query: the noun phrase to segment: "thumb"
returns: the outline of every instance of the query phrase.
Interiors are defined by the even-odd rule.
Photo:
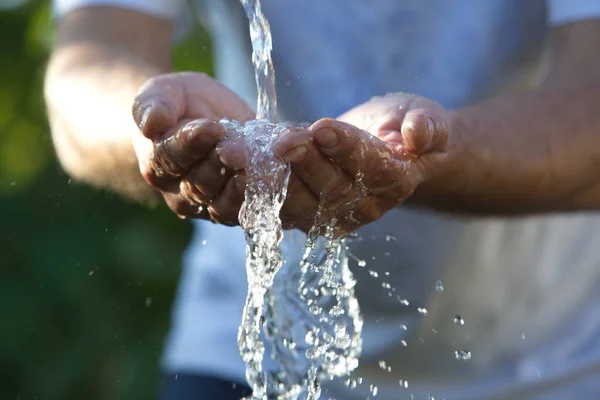
[[[402,122],[400,133],[402,139],[403,145],[407,151],[416,155],[420,155],[433,152],[443,152],[447,150],[450,125],[445,111],[441,112],[437,110],[429,108],[419,108],[408,111]],[[387,140],[383,137],[382,140]]]
[[[186,109],[185,102],[184,89],[178,79],[171,74],[167,74],[152,78],[143,85],[134,101],[132,112],[134,120],[144,136],[155,141],[169,129],[175,127],[179,119],[183,117]]]

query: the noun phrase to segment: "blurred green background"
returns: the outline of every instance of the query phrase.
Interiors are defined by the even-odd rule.
[[[54,155],[45,114],[42,93],[43,72],[52,43],[53,31],[49,1],[0,0],[0,400],[24,399],[84,399],[88,400],[153,399],[160,381],[158,364],[164,338],[168,328],[170,308],[179,275],[181,253],[191,232],[189,224],[174,217],[164,208],[153,210],[124,202],[115,196],[71,181],[58,165]],[[174,56],[176,69],[211,71],[209,39],[205,32],[197,29],[178,45]]]

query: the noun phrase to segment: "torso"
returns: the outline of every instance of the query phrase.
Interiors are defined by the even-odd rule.
[[[365,349],[359,373],[380,385],[379,399],[397,399],[410,393],[462,400],[490,397],[499,390],[505,390],[504,399],[555,399],[541,395],[548,386],[544,379],[565,376],[577,366],[600,366],[600,354],[593,352],[600,329],[590,310],[599,300],[594,290],[600,276],[600,252],[595,244],[600,240],[600,219],[592,215],[553,216],[504,220],[457,219],[445,215],[402,208],[391,212],[381,220],[362,229],[351,251],[369,264],[364,268],[351,265],[358,281],[357,292],[365,319]],[[535,82],[535,68],[543,53],[546,24],[543,0],[456,0],[345,0],[342,8],[338,0],[261,1],[272,28],[279,101],[286,118],[307,122],[323,116],[333,117],[371,97],[394,91],[414,92],[432,98],[452,110],[503,90],[507,82],[518,77],[524,82]],[[245,297],[244,246],[241,230],[200,223],[185,260],[186,265],[175,313],[175,323],[165,360],[168,368],[184,365],[197,369],[212,369],[243,379],[243,366],[237,354],[235,338]],[[222,41],[217,57],[221,80],[252,102],[254,95],[246,28],[239,5],[218,0],[205,0],[214,24],[215,39]],[[395,288],[395,293],[410,301],[410,307],[403,306],[366,270],[391,273],[385,280]],[[454,350],[470,350],[473,358],[467,362],[455,360]],[[377,361],[384,360],[392,367],[392,373],[381,371]],[[367,398],[360,390],[336,398]],[[409,379],[409,390],[399,391],[398,379]],[[530,385],[535,388],[524,397],[517,393]],[[454,324],[456,314],[465,319],[464,327]],[[442,280],[444,292],[435,291],[435,281]],[[332,385],[330,397],[345,390]],[[288,254],[288,263],[297,262],[298,254]],[[415,307],[426,307],[429,314],[421,316]],[[385,241],[385,235],[392,234],[397,240]],[[212,343],[209,351],[201,344]]]

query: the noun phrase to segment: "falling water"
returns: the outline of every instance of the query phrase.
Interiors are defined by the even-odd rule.
[[[252,399],[267,400],[267,378],[262,366],[265,348],[260,336],[264,319],[263,312],[265,298],[277,272],[282,264],[282,256],[279,246],[283,233],[279,213],[285,199],[290,169],[282,160],[275,156],[272,150],[275,139],[285,131],[284,127],[276,125],[277,119],[276,111],[277,107],[273,66],[270,55],[272,47],[270,27],[261,10],[260,0],[241,0],[248,17],[253,50],[252,58],[258,91],[257,112],[257,120],[243,125],[237,124],[231,121],[226,125],[227,131],[242,132],[249,158],[249,166],[246,171],[247,181],[244,203],[240,211],[240,223],[245,233],[246,240],[248,292],[241,325],[238,334],[238,345],[241,357],[246,364],[246,379],[253,390]]]
[[[258,92],[257,119],[246,123],[227,120],[222,121],[230,137],[244,140],[249,162],[246,169],[247,179],[245,198],[239,217],[246,239],[248,294],[238,335],[238,345],[241,357],[246,364],[246,378],[253,390],[252,399],[259,400],[274,398],[281,400],[295,400],[301,397],[307,400],[317,400],[320,396],[320,385],[323,380],[349,375],[357,366],[362,346],[361,337],[362,321],[354,291],[354,280],[348,266],[347,249],[349,238],[334,235],[336,220],[324,220],[325,208],[321,207],[315,220],[315,225],[309,233],[303,261],[287,269],[283,284],[274,285],[276,275],[282,267],[282,253],[279,247],[283,234],[279,213],[286,197],[287,186],[290,176],[290,167],[273,153],[274,140],[288,131],[287,125],[277,124],[277,107],[274,70],[271,58],[272,41],[269,24],[261,10],[260,0],[240,0],[248,17],[253,51],[252,55]],[[263,366],[265,347],[261,339],[262,327],[272,345],[272,357],[279,366],[278,370],[265,372]],[[322,230],[325,234],[322,259],[317,259],[315,251]],[[351,210],[364,190],[359,178],[356,200],[346,205]]]
[[[255,75],[258,91],[257,114],[257,119],[265,119],[272,123],[277,123],[277,103],[275,87],[275,73],[271,57],[272,43],[271,33],[269,24],[262,11],[260,0],[240,0],[243,6],[249,21],[250,34],[252,45],[252,59],[255,70]]]

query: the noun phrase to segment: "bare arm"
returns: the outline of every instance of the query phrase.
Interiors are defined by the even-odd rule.
[[[170,70],[172,27],[168,21],[134,11],[109,7],[90,7],[73,12],[62,19],[59,26],[58,41],[50,60],[45,79],[45,95],[54,143],[62,165],[71,176],[97,186],[113,189],[124,195],[138,199],[148,199],[155,193],[141,176],[136,156],[131,143],[133,135],[139,132],[131,115],[133,101],[141,85],[150,78]]]
[[[452,113],[450,160],[435,177],[417,188],[412,202],[436,208],[468,213],[497,214],[515,214],[550,211],[600,210],[600,20],[591,20],[554,28],[550,37],[553,56],[550,72],[541,88],[534,92],[502,96],[471,107]]]

